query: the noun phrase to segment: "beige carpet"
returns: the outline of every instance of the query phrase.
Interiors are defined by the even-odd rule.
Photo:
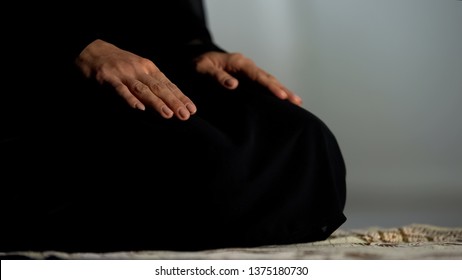
[[[419,224],[413,224],[395,228],[380,228],[376,227],[354,230],[338,230],[327,240],[318,242],[288,245],[268,246],[253,248],[232,248],[190,252],[164,251],[151,251],[119,252],[102,254],[94,253],[69,253],[49,251],[45,252],[16,252],[12,254],[0,253],[0,257],[6,258],[10,255],[22,256],[26,258],[39,259],[137,259],[164,260],[173,260],[194,259],[198,260],[217,259],[223,260],[240,259],[253,260],[284,259],[288,260],[305,259],[332,259],[336,260],[349,259],[357,259],[361,260],[372,259],[385,259],[389,260],[402,259],[436,259],[443,259],[447,260],[462,259],[462,227],[450,228]]]

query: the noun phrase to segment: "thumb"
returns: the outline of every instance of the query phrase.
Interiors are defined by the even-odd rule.
[[[230,76],[226,78],[225,79],[222,83],[223,86],[229,89],[234,89],[238,87],[239,81],[235,78],[231,76]]]
[[[239,82],[237,79],[232,76],[227,72],[221,69],[215,69],[214,73],[212,74],[219,83],[226,88],[230,89],[234,89],[238,87]]]

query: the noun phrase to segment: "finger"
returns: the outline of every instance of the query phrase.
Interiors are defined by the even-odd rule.
[[[220,84],[226,88],[231,89],[233,89],[237,88],[239,83],[237,79],[232,76],[227,72],[223,70],[218,68],[215,68],[209,72]]]
[[[216,80],[223,86],[226,88],[230,89],[234,89],[238,87],[239,81],[227,72],[211,63],[209,64],[204,62],[201,66],[199,70],[201,72],[205,74],[207,74],[211,76]]]
[[[125,100],[130,107],[144,111],[145,109],[145,105],[136,97],[131,93],[127,86],[126,86],[122,83],[118,83],[117,85],[113,85],[114,88],[119,95],[120,96]]]
[[[197,108],[193,101],[182,92],[175,84],[171,82],[167,82],[166,85],[173,94],[184,104],[186,108],[190,113],[191,115],[196,113],[197,112]]]
[[[165,118],[170,119],[174,114],[174,112],[160,97],[153,93],[150,87],[138,80],[131,83],[127,89],[130,94],[142,102],[142,104],[150,106],[154,109]]]
[[[167,107],[162,109],[165,111],[169,108],[180,120],[187,120],[193,114],[197,111],[197,109],[193,102],[182,93],[177,86],[170,81],[165,76],[160,79],[150,76],[146,76],[142,84],[143,86],[148,88],[148,90],[142,88],[142,92],[145,101],[155,105],[156,107],[160,99],[165,106]]]
[[[272,75],[261,69],[258,69],[256,76],[256,81],[266,87],[276,96],[281,99],[286,99],[292,103],[298,105],[302,105],[302,99],[280,83],[278,79],[277,79]]]
[[[288,94],[288,98],[287,99],[292,103],[296,105],[300,106],[304,103],[303,102],[302,98],[294,93],[288,89],[284,87],[283,86],[283,90]]]
[[[273,94],[281,99],[287,99],[289,96],[289,94],[283,86],[274,76],[263,70],[259,68],[256,69],[258,70],[251,71],[254,73],[248,74],[252,76],[253,76],[256,81],[260,84],[269,89]]]
[[[224,73],[223,73],[221,78],[217,78],[218,81],[225,87],[229,89],[234,89],[238,87],[239,83],[239,81],[235,78],[229,75],[227,75]]]
[[[296,105],[302,105],[302,99],[291,91],[279,83],[270,83],[268,86],[269,90],[275,95],[281,99],[286,100]]]
[[[287,92],[278,84],[276,83],[267,82],[265,83],[259,83],[261,84],[264,86],[265,86],[276,96],[281,99],[287,99],[289,96]]]

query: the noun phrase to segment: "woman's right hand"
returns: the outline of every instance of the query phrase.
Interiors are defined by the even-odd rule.
[[[135,54],[121,49],[110,43],[100,40],[95,40],[86,47],[80,54],[76,60],[76,64],[87,78],[94,78],[101,84],[110,84],[115,90],[130,106],[141,110],[145,110],[146,106],[151,107],[161,114],[165,118],[177,117],[181,120],[186,120],[197,111],[195,104],[174,84],[167,78],[151,60],[139,56]]]

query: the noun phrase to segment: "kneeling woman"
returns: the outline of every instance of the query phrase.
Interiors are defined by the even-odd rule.
[[[197,250],[225,247],[241,247],[309,242],[325,239],[345,221],[344,210],[346,196],[345,167],[338,143],[326,124],[301,106],[301,99],[242,54],[228,53],[214,43],[206,26],[202,1],[156,1],[156,17],[137,7],[100,7],[92,5],[90,10],[74,10],[61,19],[63,13],[51,14],[69,30],[64,34],[55,26],[33,26],[23,32],[39,31],[44,35],[37,52],[25,53],[7,60],[13,68],[19,61],[48,66],[47,71],[37,72],[6,104],[23,104],[23,110],[5,108],[11,124],[6,127],[7,136],[2,139],[3,195],[2,211],[7,215],[4,225],[9,229],[0,250],[116,251],[123,250]],[[172,25],[171,14],[182,18],[183,26]],[[36,95],[37,85],[46,85],[46,95]],[[76,29],[74,23],[84,13],[86,19]],[[115,16],[122,14],[137,18],[120,20]],[[17,76],[11,76],[11,81],[20,82]],[[49,68],[55,74],[51,81]]]

